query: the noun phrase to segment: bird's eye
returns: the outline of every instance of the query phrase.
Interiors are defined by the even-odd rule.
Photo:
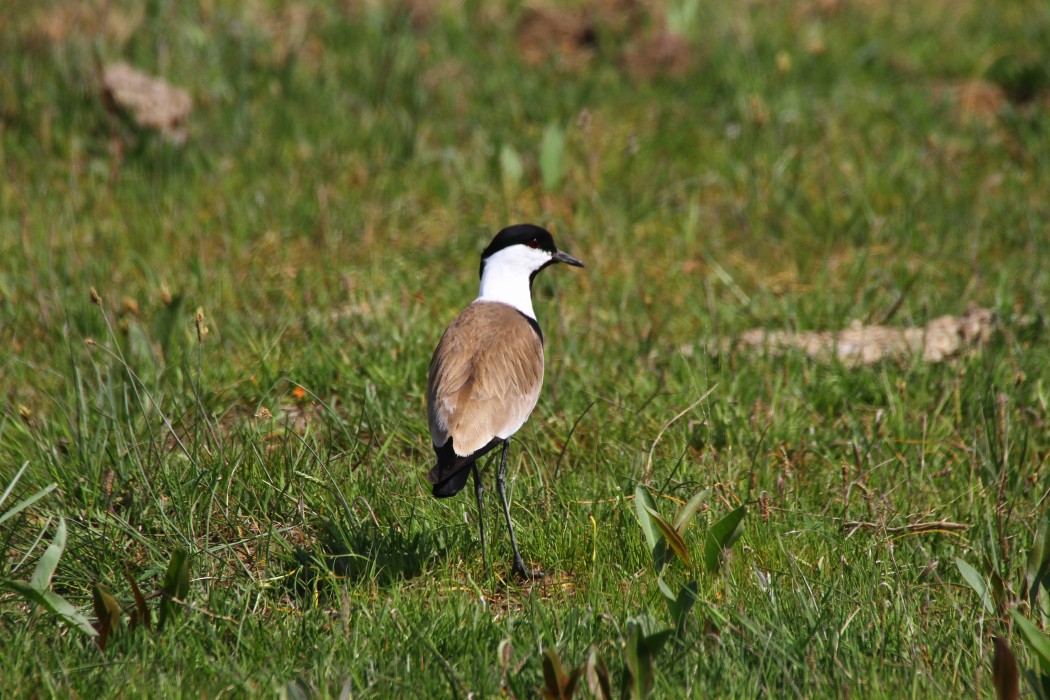
[[[540,241],[536,237],[527,241],[526,244],[529,248],[537,249],[541,247]]]

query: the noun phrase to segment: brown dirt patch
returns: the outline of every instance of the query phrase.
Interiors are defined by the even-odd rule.
[[[517,28],[517,40],[522,56],[526,62],[535,65],[559,56],[569,68],[581,68],[590,60],[597,43],[597,28],[593,20],[583,8],[571,9],[561,9],[530,7],[523,12]]]
[[[677,77],[686,73],[692,61],[692,50],[690,44],[683,38],[665,30],[661,30],[648,37],[633,42],[624,53],[622,61],[627,74],[639,79],[650,79],[658,75]]]
[[[140,27],[145,17],[145,4],[132,4],[122,8],[113,6],[107,0],[82,0],[77,2],[50,3],[25,17],[23,39],[37,45],[55,45],[77,40],[104,38],[118,46],[123,46]]]
[[[957,117],[966,121],[994,122],[1007,102],[1007,95],[999,85],[983,80],[976,79],[953,83],[941,83],[934,86],[933,91],[935,98],[950,102],[955,105]]]
[[[638,0],[591,0],[581,5],[570,8],[534,5],[524,9],[517,27],[517,38],[522,57],[526,62],[535,65],[554,59],[570,70],[584,68],[595,54],[601,39],[608,38],[616,45],[624,45],[618,65],[634,78],[647,79],[660,75],[680,76],[688,69],[693,53],[689,43],[682,37],[667,30],[665,17],[658,9]]]

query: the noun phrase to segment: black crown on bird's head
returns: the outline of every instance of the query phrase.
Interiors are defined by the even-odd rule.
[[[511,246],[522,244],[531,248],[543,250],[553,254],[558,252],[551,233],[538,225],[530,224],[516,224],[505,228],[500,231],[482,253],[479,275],[483,272],[486,260],[494,254]]]

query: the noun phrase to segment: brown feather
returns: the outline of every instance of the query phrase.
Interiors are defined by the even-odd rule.
[[[493,439],[510,437],[525,421],[537,403],[543,379],[543,343],[527,318],[512,306],[498,302],[476,301],[469,306],[449,325],[435,351],[430,366],[428,392],[428,415],[432,440],[436,448],[443,446],[451,436],[456,456],[469,456],[487,446]]]

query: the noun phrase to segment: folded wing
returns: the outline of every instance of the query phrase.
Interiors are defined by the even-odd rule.
[[[485,451],[494,440],[510,437],[520,428],[536,405],[543,380],[543,346],[541,338],[524,315],[512,306],[496,302],[476,301],[452,322],[443,336],[431,360],[428,396],[428,416],[432,439],[439,458],[436,472],[443,466],[442,449],[451,437],[456,462],[462,464],[477,452]]]

